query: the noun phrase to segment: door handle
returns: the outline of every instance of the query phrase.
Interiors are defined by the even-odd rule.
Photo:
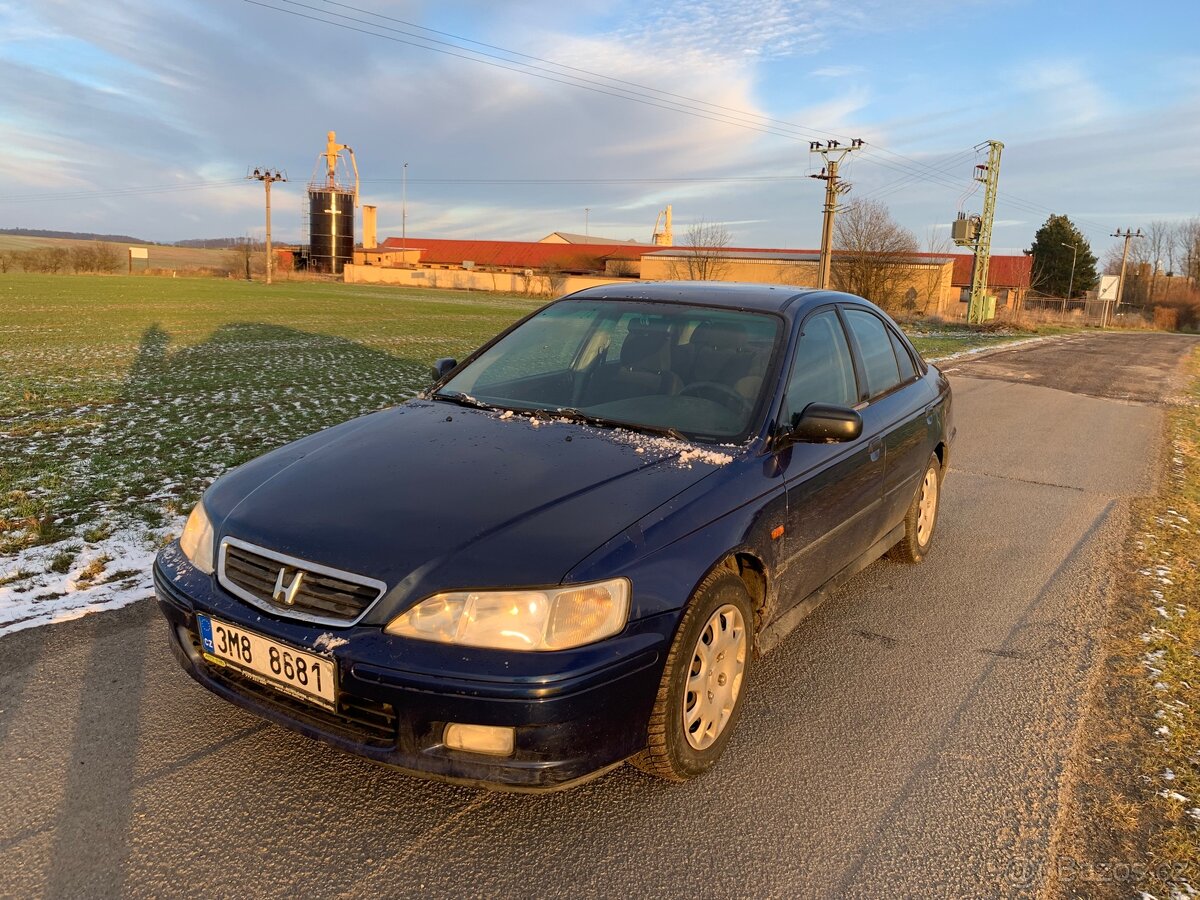
[[[868,447],[871,461],[876,463],[880,458],[883,451],[883,438],[877,438],[870,442]]]
[[[924,410],[924,414],[927,424],[932,425],[934,420],[934,411],[936,404],[931,404]]]

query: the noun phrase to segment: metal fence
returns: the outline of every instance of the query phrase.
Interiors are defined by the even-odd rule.
[[[1115,324],[1124,318],[1131,316],[1142,322],[1141,311],[1130,308],[1127,304],[1117,309],[1113,300],[1074,299],[1047,297],[1026,297],[1015,315],[1038,322],[1049,322],[1061,324],[1095,325],[1100,326]]]

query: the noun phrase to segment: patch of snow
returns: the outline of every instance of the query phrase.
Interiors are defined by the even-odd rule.
[[[169,526],[155,530],[134,524],[115,531],[95,543],[73,538],[26,549],[0,560],[0,589],[0,636],[33,627],[76,619],[90,613],[119,608],[153,596],[152,564],[158,550],[167,540],[181,531],[184,519],[180,518]],[[50,571],[53,558],[59,553],[78,551],[65,573]]]
[[[319,652],[330,654],[336,649],[349,643],[346,638],[338,637],[329,632],[321,634],[314,642],[313,648]]]
[[[941,363],[990,351],[1002,349],[1006,350],[1026,345],[1043,342],[1050,340],[1051,336],[1042,336],[1007,342],[988,344],[938,357],[926,358],[929,363]]]

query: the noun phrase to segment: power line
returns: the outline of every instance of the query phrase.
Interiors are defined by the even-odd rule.
[[[334,6],[360,13],[374,18],[397,23],[407,27],[449,38],[453,40],[498,51],[507,55],[536,61],[570,72],[576,72],[590,77],[676,99],[769,124],[796,130],[799,137],[811,141],[811,133],[849,141],[849,136],[813,126],[778,119],[646,85],[499,46],[479,41],[460,35],[427,27],[405,20],[374,12],[334,0],[322,0],[328,6]],[[933,169],[919,161],[879,146],[872,146],[872,151],[889,155],[920,168]],[[278,0],[293,5],[304,5],[292,0]],[[408,32],[401,32],[420,39],[431,40]],[[458,46],[437,41],[448,46]],[[315,7],[305,7],[316,11]],[[457,48],[473,52],[467,48]]]
[[[457,184],[472,185],[604,185],[688,183],[762,182],[801,181],[809,177],[805,175],[761,175],[755,176],[644,177],[623,177],[531,178],[462,178],[458,177],[407,179],[408,184],[453,185]],[[403,178],[386,177],[362,180],[364,184],[401,183]]]
[[[671,93],[548,61],[550,65],[581,72],[613,82],[635,86],[635,91],[497,56],[354,17],[332,12],[294,0],[276,1],[334,18],[322,18],[256,0],[244,0],[250,4],[312,21],[525,75],[552,82],[736,127],[798,141],[810,142],[814,133],[829,134],[833,133],[715,104],[696,98]],[[881,146],[874,150],[903,161],[898,163],[872,156],[874,164],[902,173],[920,175],[923,164]],[[453,35],[457,39],[499,50],[510,55],[542,60],[538,58]],[[337,2],[335,5],[391,21],[404,22]],[[367,29],[380,29],[402,35],[410,40]],[[336,19],[341,19],[368,27],[359,28]],[[663,96],[649,96],[638,91],[649,91]],[[421,29],[449,36],[448,32]],[[670,100],[664,97],[677,97],[686,102]],[[961,186],[955,182],[952,187],[956,190]]]
[[[840,135],[824,130],[787,122],[597,73],[419,25],[331,0],[326,0],[327,4],[360,13],[364,15],[504,53],[505,58],[445,41],[291,0],[275,0],[332,18],[322,18],[256,0],[244,0],[253,5],[316,22],[545,80],[749,130],[795,140],[811,140],[812,133]],[[963,182],[909,157],[881,147],[875,147],[863,157],[874,164],[906,175],[905,186],[914,178],[959,191]],[[1055,212],[1049,207],[1005,192],[1004,201],[1021,211],[1039,214]],[[566,71],[556,71],[507,57],[530,59]],[[1092,227],[1103,228],[1097,223],[1078,220]],[[567,72],[578,72],[587,77],[572,75]],[[393,32],[397,37],[373,29]]]

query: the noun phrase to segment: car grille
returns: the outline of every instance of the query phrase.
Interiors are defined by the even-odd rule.
[[[287,617],[333,624],[349,624],[357,621],[385,590],[383,584],[363,577],[360,581],[349,573],[335,574],[325,567],[277,555],[227,538],[222,544],[221,563],[221,582],[235,594],[266,610]],[[274,594],[280,571],[284,571],[284,583],[290,585],[299,571],[303,573],[299,589],[291,596],[291,603],[275,599]]]
[[[312,725],[346,738],[375,746],[394,746],[397,738],[397,715],[391,705],[344,693],[339,697],[337,713],[328,711],[255,682],[232,669],[208,666],[209,675],[230,690],[281,711],[289,717]]]

